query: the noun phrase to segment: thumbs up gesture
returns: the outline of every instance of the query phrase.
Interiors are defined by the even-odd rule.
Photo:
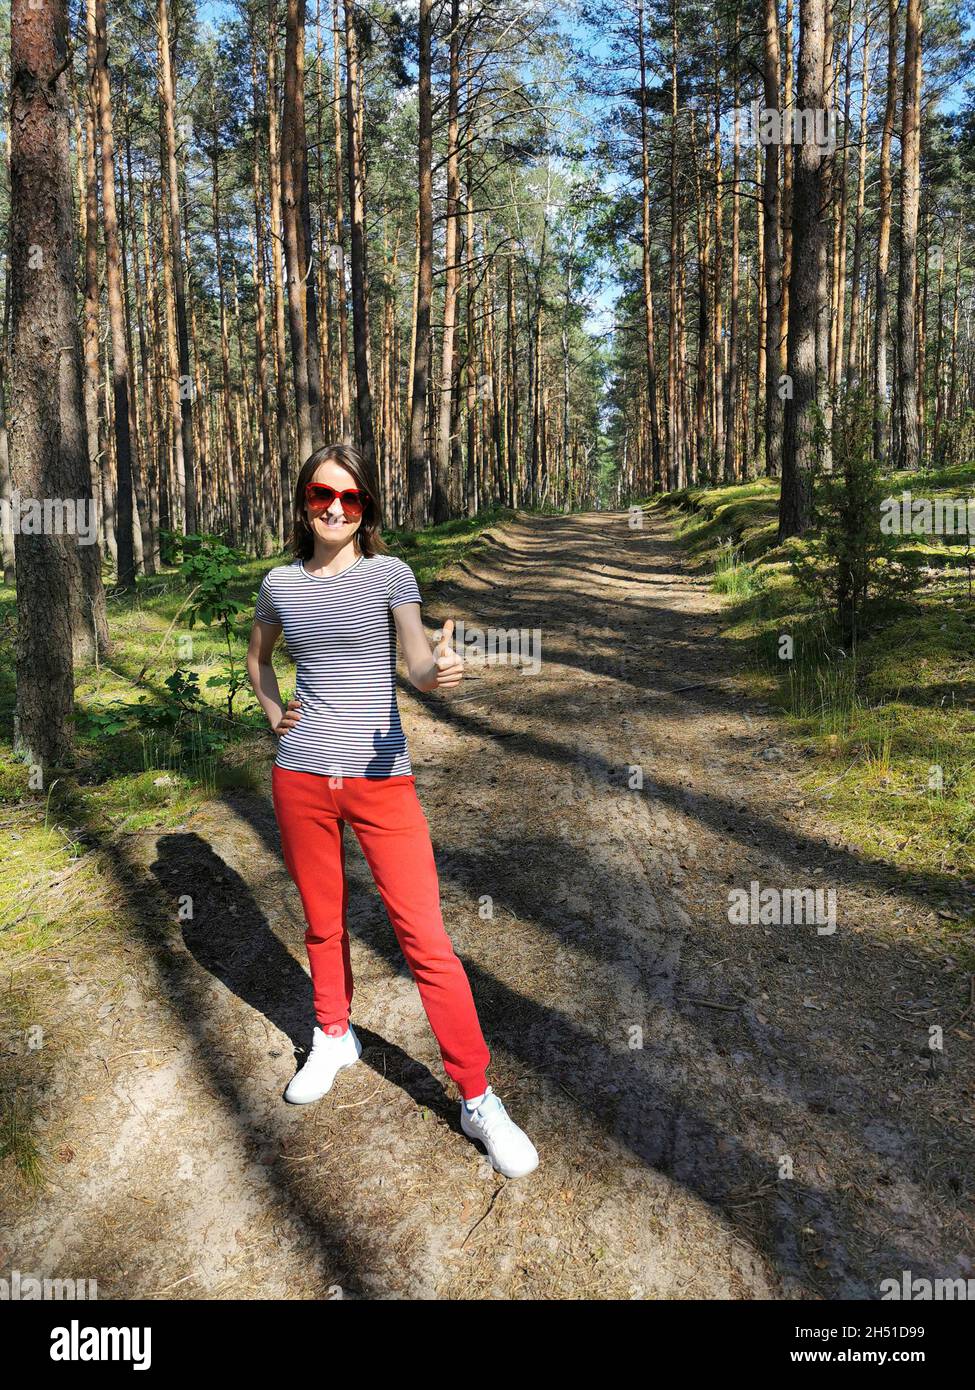
[[[452,643],[454,624],[453,619],[447,619],[436,644],[433,653],[436,672],[436,689],[449,689],[458,685],[463,677],[463,659],[453,648]]]

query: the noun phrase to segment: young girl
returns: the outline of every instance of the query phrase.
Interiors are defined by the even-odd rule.
[[[418,797],[396,699],[397,635],[407,661],[410,681],[420,691],[453,689],[463,677],[463,662],[450,646],[453,621],[449,619],[432,655],[420,616],[421,595],[410,567],[390,554],[380,535],[382,521],[376,479],[355,446],[332,444],[313,453],[299,472],[293,505],[292,563],[272,569],[261,582],[247,660],[249,679],[279,741],[272,776],[273,802],[287,868],[301,894],[317,1024],[310,1053],[284,1094],[293,1103],[314,1101],[329,1091],[339,1069],[355,1064],[363,1049],[349,1021],[353,989],[346,913],[348,897],[344,871],[344,828],[347,821],[356,834],[414,979],[448,1074],[461,1091],[460,1122],[464,1134],[483,1143],[495,1169],[512,1178],[535,1169],[539,1155],[528,1137],[512,1120],[485,1077],[490,1054],[482,1034],[468,978],[446,932],[441,913],[438,877],[427,822]],[[282,630],[297,668],[295,697],[283,708],[271,652]]]

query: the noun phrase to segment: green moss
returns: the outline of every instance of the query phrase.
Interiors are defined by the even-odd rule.
[[[865,695],[872,701],[901,697],[928,703],[969,701],[975,688],[975,619],[969,614],[940,606],[935,609],[912,614],[864,642],[860,651]]]
[[[654,504],[665,509],[677,509],[684,513],[679,523],[679,534],[688,554],[705,562],[714,559],[713,552],[724,543],[733,545],[745,560],[764,554],[775,543],[777,530],[777,485],[775,480],[764,479],[724,489],[687,489],[666,495]]]

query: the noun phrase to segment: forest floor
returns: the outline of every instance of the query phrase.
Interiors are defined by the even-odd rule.
[[[936,913],[895,868],[869,861],[833,833],[803,795],[804,758],[744,679],[741,645],[724,635],[721,598],[686,567],[666,521],[651,511],[637,530],[622,512],[517,517],[490,532],[425,595],[426,626],[454,621],[541,634],[539,672],[472,660],[455,696],[400,694],[420,799],[432,830],[448,931],[467,968],[492,1056],[489,1080],[541,1153],[537,1171],[508,1182],[459,1130],[458,1101],[358,845],[348,836],[355,1025],[365,1052],[318,1104],[290,1108],[281,1096],[310,1037],[312,1014],[300,899],[283,866],[270,797],[271,737],[237,748],[239,758],[262,767],[262,791],[228,790],[176,826],[116,837],[102,875],[115,929],[72,939],[46,964],[67,982],[48,1026],[58,1046],[19,1059],[40,1090],[36,1120],[52,1177],[31,1194],[7,1164],[0,1171],[0,1266],[41,1275],[97,1279],[100,1298],[878,1298],[883,1278],[975,1276],[973,1058],[969,976],[926,939]],[[836,889],[836,929],[730,923],[729,889],[763,886]],[[943,1029],[943,1051],[929,1048],[930,1027]]]

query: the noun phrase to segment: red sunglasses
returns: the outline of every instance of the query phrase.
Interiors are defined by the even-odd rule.
[[[339,491],[327,485],[310,483],[305,488],[305,500],[308,507],[315,511],[328,509],[336,498],[340,500],[343,510],[350,516],[361,516],[365,506],[370,501],[370,495],[362,489],[353,489]]]

